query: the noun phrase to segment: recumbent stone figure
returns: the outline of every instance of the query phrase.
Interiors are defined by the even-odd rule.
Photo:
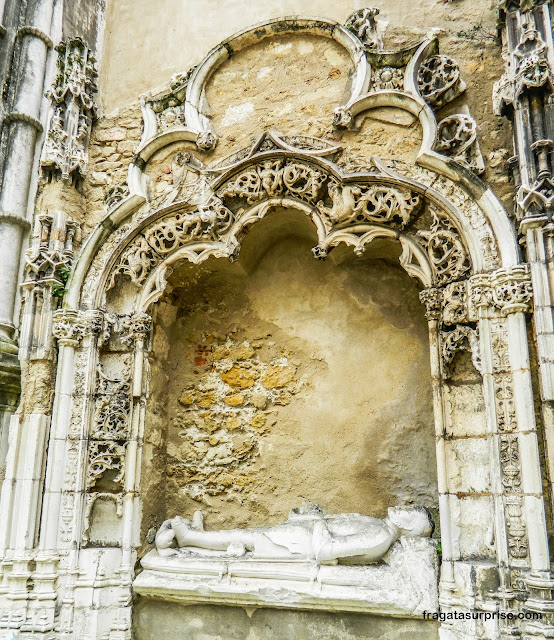
[[[381,561],[393,543],[403,537],[430,537],[434,529],[434,523],[429,510],[422,506],[390,507],[386,518],[379,519],[355,513],[324,515],[318,505],[306,503],[299,509],[293,509],[286,522],[278,525],[265,527],[208,531],[204,529],[202,512],[197,511],[191,520],[178,516],[163,523],[156,535],[156,546],[159,556],[164,557],[178,554],[180,549],[207,557],[249,557],[259,560],[313,560],[321,564],[342,564],[365,565]]]

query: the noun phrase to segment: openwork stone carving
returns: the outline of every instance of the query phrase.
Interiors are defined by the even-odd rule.
[[[402,229],[408,223],[414,211],[420,203],[420,197],[406,190],[397,189],[389,186],[372,185],[368,186],[347,184],[341,185],[333,180],[328,183],[328,192],[333,201],[333,205],[330,209],[320,201],[317,205],[319,211],[328,217],[333,225],[346,225],[358,222],[371,222],[395,225]]]
[[[424,240],[425,247],[434,270],[437,284],[441,285],[464,278],[470,272],[470,261],[469,256],[457,230],[445,215],[431,209],[433,222],[429,231],[422,230],[418,231],[418,236]]]
[[[443,294],[442,290],[435,288],[428,289],[424,289],[419,295],[421,301],[425,306],[426,309],[425,314],[427,320],[433,320],[437,321],[441,319],[442,315],[443,301]]]
[[[94,441],[89,444],[89,466],[87,478],[87,489],[93,488],[99,478],[104,475],[107,471],[115,471],[117,472],[113,480],[114,483],[121,484],[124,477],[124,469],[125,445],[109,440],[104,441]]]
[[[324,173],[308,165],[292,161],[278,160],[266,160],[246,170],[217,194],[222,198],[237,197],[245,199],[250,205],[266,197],[275,197],[286,193],[312,203],[317,200],[320,190],[327,177]]]
[[[99,364],[97,371],[97,393],[95,427],[90,437],[101,440],[126,440],[127,434],[128,419],[130,407],[130,382],[125,379],[114,379],[107,376]]]
[[[124,253],[117,267],[112,273],[108,286],[108,290],[114,286],[116,277],[121,273],[128,275],[133,283],[139,285],[144,281],[151,270],[159,261],[161,257],[185,245],[195,239],[216,239],[228,230],[234,220],[232,212],[224,206],[219,198],[214,197],[211,204],[193,213],[178,213],[162,220],[154,227],[148,230],[146,236],[139,236]]]
[[[210,254],[236,259],[244,227],[265,215],[266,209],[255,209],[263,201],[290,198],[312,206],[311,216],[318,229],[319,243],[313,250],[315,258],[325,259],[332,248],[342,243],[352,246],[355,253],[361,255],[372,240],[380,235],[390,236],[390,230],[406,232],[401,241],[403,248],[401,264],[410,274],[420,278],[428,287],[432,281],[438,286],[461,280],[470,269],[470,259],[458,230],[449,217],[433,208],[424,210],[424,199],[407,186],[378,182],[375,175],[354,181],[300,159],[280,156],[256,158],[232,175],[233,163],[217,170],[229,171],[230,177],[223,180],[211,179],[204,192],[213,194],[199,203],[186,199],[186,193],[181,193],[184,208],[198,207],[190,213],[179,211],[150,224],[124,250],[110,275],[107,290],[112,289],[119,274],[126,274],[135,285],[142,285],[152,271],[162,260],[180,249],[186,249],[188,258],[194,262],[201,261]],[[421,266],[423,257],[417,244],[429,255],[429,266]],[[321,155],[337,152],[335,147],[320,149]],[[258,212],[254,214],[247,213],[249,204]],[[198,167],[194,169],[204,176],[204,168]],[[263,144],[269,140],[265,138],[258,143]],[[270,146],[278,143],[269,139]],[[294,141],[282,141],[287,145]]]
[[[443,290],[443,299],[444,301],[442,319],[445,325],[454,325],[468,322],[470,318],[468,287],[468,281],[450,283]]]
[[[445,373],[449,377],[451,370],[451,366],[457,353],[461,351],[471,351],[473,364],[479,372],[481,369],[481,360],[480,356],[478,331],[466,325],[457,325],[454,330],[441,332],[442,346],[442,355]]]
[[[419,90],[422,96],[433,108],[438,109],[446,103],[452,100],[465,90],[465,83],[461,80],[459,67],[455,60],[446,55],[436,55],[430,57],[422,63],[419,69],[417,78]]]
[[[456,114],[443,119],[438,125],[438,140],[435,148],[439,152],[450,157],[464,166],[478,174],[481,174],[485,168],[477,140],[477,124],[473,118],[464,114]]]
[[[95,411],[94,426],[91,432],[89,444],[89,463],[87,477],[87,490],[93,490],[96,484],[108,471],[117,473],[110,479],[112,484],[121,485],[124,475],[124,466],[126,442],[128,437],[128,424],[130,409],[130,369],[126,367],[122,378],[111,378],[105,372],[103,366],[99,363],[97,370],[95,401]]]
[[[345,23],[345,27],[354,33],[367,49],[383,49],[383,29],[376,18],[380,14],[380,10],[376,8],[364,8],[357,11],[350,16]]]
[[[55,48],[58,52],[58,72],[54,85],[48,94],[51,101],[48,129],[41,159],[41,165],[48,176],[60,175],[65,181],[73,175],[83,178],[86,174],[88,166],[87,148],[94,111],[93,95],[96,88],[95,82],[97,74],[94,56],[81,39],[73,38]]]

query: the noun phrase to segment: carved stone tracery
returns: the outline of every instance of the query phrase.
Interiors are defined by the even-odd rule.
[[[401,263],[408,270],[421,268],[413,263],[417,244],[427,253],[434,280],[440,286],[463,279],[470,270],[469,254],[456,227],[449,217],[434,207],[429,207],[421,196],[408,187],[387,183],[386,179],[375,176],[353,181],[339,177],[324,166],[315,166],[301,158],[263,157],[251,160],[246,168],[230,174],[230,178],[212,181],[204,191],[209,195],[204,204],[195,205],[182,194],[184,211],[178,211],[149,224],[124,250],[110,274],[108,290],[113,287],[119,274],[126,274],[134,284],[141,285],[157,265],[178,250],[197,246],[199,251],[210,250],[234,259],[239,249],[243,226],[251,222],[245,210],[271,200],[289,199],[313,206],[311,215],[318,230],[319,242],[313,253],[319,259],[324,259],[332,248],[345,241],[360,255],[376,236],[386,234],[385,229],[402,231],[413,245],[404,243],[404,253]],[[430,211],[429,222],[419,221],[424,207]]]
[[[364,222],[371,222],[383,224],[390,224],[401,229],[407,225],[420,202],[419,196],[409,191],[388,186],[372,185],[368,186],[348,184],[341,185],[335,180],[331,180],[328,185],[328,193],[334,205],[330,208],[326,207],[321,200],[317,204],[318,210],[328,218],[332,225],[347,225]]]
[[[62,179],[67,180],[74,175],[81,179],[86,175],[88,167],[87,147],[94,111],[93,95],[96,90],[97,71],[94,55],[80,38],[74,38],[60,44],[56,49],[58,53],[58,71],[54,85],[48,95],[51,101],[49,124],[41,160],[43,170],[50,175],[59,174]]]
[[[266,197],[276,197],[286,193],[292,195],[308,202],[315,202],[327,177],[324,172],[305,164],[277,159],[275,160],[265,160],[240,174],[237,178],[218,191],[218,195],[222,198],[237,198],[246,199],[247,204],[252,204],[261,200]]]
[[[98,440],[107,440],[122,441],[126,440],[128,433],[128,420],[130,408],[130,384],[127,376],[122,379],[108,377],[100,364],[97,370],[96,414],[93,431],[91,433],[92,438]]]
[[[418,235],[426,249],[435,274],[436,284],[443,285],[463,278],[469,273],[471,268],[469,256],[457,229],[445,215],[432,208],[431,212],[433,221],[429,230],[418,230]]]
[[[481,368],[479,342],[478,333],[476,329],[466,325],[457,325],[454,329],[441,332],[441,338],[442,358],[446,376],[450,373],[450,368],[457,353],[461,351],[469,351],[472,355],[473,364],[478,372]]]
[[[418,88],[422,96],[434,109],[438,109],[446,103],[451,101],[465,90],[465,83],[461,80],[459,67],[455,60],[444,54],[432,56],[426,59],[420,67],[417,76]]]
[[[477,140],[477,123],[473,118],[465,114],[457,114],[446,117],[438,123],[438,141],[435,148],[439,152],[452,158],[477,174],[483,173],[485,169],[483,158],[482,158]]]

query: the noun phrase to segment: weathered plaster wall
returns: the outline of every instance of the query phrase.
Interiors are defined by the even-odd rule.
[[[65,0],[64,5],[62,30],[64,39],[67,38],[80,37],[86,42],[88,46],[97,52],[102,44],[105,4],[104,0]]]
[[[293,35],[274,38],[269,41],[263,41],[233,56],[221,66],[208,85],[206,94],[213,116],[213,125],[221,136],[220,152],[247,145],[254,132],[261,132],[267,129],[275,129],[286,134],[302,133],[319,137],[332,137],[333,108],[339,104],[349,84],[349,76],[352,71],[352,62],[345,49],[334,41],[323,37]]]
[[[290,509],[305,500],[317,501],[329,512],[357,511],[383,517],[387,506],[398,503],[436,504],[436,473],[427,327],[415,282],[390,260],[391,250],[383,245],[365,258],[356,258],[351,251],[337,252],[334,260],[323,263],[314,260],[310,250],[316,241],[303,215],[287,210],[258,223],[245,240],[239,263],[233,265],[215,260],[200,267],[182,266],[171,277],[172,290],[160,305],[152,353],[152,397],[155,416],[146,418],[150,452],[166,435],[166,494],[163,509],[158,490],[145,497],[145,530],[163,518],[204,508],[209,515],[209,526],[251,526],[282,521]],[[146,454],[153,464],[158,456]],[[152,467],[144,477],[157,473]],[[269,233],[278,240],[268,243]]]
[[[242,608],[199,605],[183,607],[178,605],[139,598],[135,609],[135,631],[137,640],[145,640],[155,637],[162,637],[166,640],[176,640],[185,637],[189,640],[290,640],[393,640],[435,640],[438,636],[438,624],[431,621],[395,619],[382,617],[343,613],[336,614],[330,613],[259,609],[247,612]]]
[[[165,0],[154,4],[147,0],[108,0],[105,54],[101,77],[105,110],[109,111],[133,101],[137,95],[167,81],[173,73],[182,71],[199,62],[209,50],[234,33],[260,22],[289,15],[303,15],[330,18],[342,23],[355,10],[367,4],[352,0],[339,0],[333,3],[326,0],[265,0],[261,2],[240,2],[236,0],[192,0],[184,5],[177,0]],[[463,0],[453,3],[444,3],[433,0],[416,0],[408,5],[402,0],[375,0],[369,5],[381,8],[381,17],[390,22],[391,30],[399,32],[390,39],[390,48],[397,46],[408,36],[416,38],[426,34],[433,26],[443,28],[451,43],[446,48],[450,51],[456,42],[474,42],[474,51],[480,49],[480,35],[475,28],[481,24],[485,31],[493,33],[495,28],[495,3],[490,0]],[[475,71],[480,67],[480,58],[465,54]],[[458,32],[467,32],[468,36],[458,36]],[[148,56],[140,56],[143,51],[148,51]],[[494,70],[487,68],[487,75]]]

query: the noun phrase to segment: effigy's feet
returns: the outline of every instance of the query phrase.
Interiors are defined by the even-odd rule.
[[[184,547],[189,545],[190,541],[188,534],[193,527],[193,522],[189,519],[182,518],[181,516],[176,516],[171,522],[175,535],[178,547]]]
[[[197,510],[194,514],[192,520],[192,528],[199,531],[203,531],[204,529],[204,515],[202,511]]]

